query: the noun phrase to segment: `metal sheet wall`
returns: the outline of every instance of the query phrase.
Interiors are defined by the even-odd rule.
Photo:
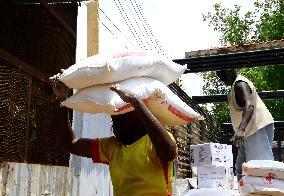
[[[76,189],[77,182],[77,178],[71,168],[64,167],[60,166],[50,166],[34,164],[4,162],[0,164],[0,195],[22,196],[33,195],[39,195],[62,196],[77,196]]]
[[[109,173],[109,166],[102,164],[94,164],[91,159],[76,156],[72,156],[70,165],[75,168],[76,175],[79,175],[79,179],[80,183],[79,188],[79,195],[86,196],[109,196],[113,195],[112,185]],[[109,115],[103,114],[91,114],[76,112],[74,112],[73,125],[74,130],[77,137],[90,138],[95,138],[108,137],[112,135],[111,119]]]

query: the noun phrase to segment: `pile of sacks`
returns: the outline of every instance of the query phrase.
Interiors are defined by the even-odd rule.
[[[143,52],[128,52],[110,56],[101,54],[90,57],[71,66],[62,73],[53,76],[70,88],[78,89],[73,95],[61,103],[64,106],[81,112],[92,113],[106,113],[112,115],[117,115],[129,112],[134,110],[131,104],[125,102],[114,92],[109,89],[114,83],[120,85],[122,89],[133,92],[141,100],[145,103],[147,107],[159,121],[165,125],[182,125],[186,124],[194,119],[200,120],[204,118],[187,105],[166,86],[178,79],[184,72],[187,66],[182,66],[162,56],[154,55],[150,55]]]
[[[276,196],[284,195],[284,163],[276,161],[266,160],[252,160],[245,163],[243,164],[242,169],[243,176],[239,183],[239,188],[241,193],[256,193],[264,195],[278,195]]]

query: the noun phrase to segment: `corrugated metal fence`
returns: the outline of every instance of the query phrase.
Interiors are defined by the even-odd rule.
[[[3,162],[0,166],[0,196],[42,196],[40,195],[48,196],[75,196],[79,195],[78,190],[79,183],[78,182],[78,176],[74,176],[74,173],[72,169],[68,167],[58,166],[51,166],[35,164],[31,164],[10,162]]]

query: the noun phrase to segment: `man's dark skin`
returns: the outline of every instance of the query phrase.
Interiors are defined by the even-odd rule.
[[[176,155],[176,143],[169,135],[165,129],[157,119],[155,118],[142,101],[137,98],[133,93],[124,91],[118,86],[116,85],[109,88],[118,94],[121,98],[124,101],[132,104],[135,110],[126,114],[111,116],[113,123],[113,132],[119,142],[125,145],[129,145],[135,142],[147,134],[149,137],[161,161],[166,162],[172,161]],[[63,121],[60,124],[58,135],[63,147],[68,152],[80,156],[91,158],[92,156],[92,139],[88,138],[75,138],[74,133],[68,119],[68,109],[64,107],[61,107],[57,115],[58,117],[58,121]],[[60,102],[67,98],[68,88],[62,83],[56,80],[50,80],[53,86],[53,90],[55,95]],[[94,127],[94,131],[100,128],[98,127]]]
[[[246,82],[242,81],[237,81],[234,86],[235,94],[236,101],[239,107],[243,110],[241,123],[240,124],[234,135],[231,139],[231,140],[235,146],[239,148],[243,142],[244,134],[246,128],[251,119],[252,115],[254,111],[254,106],[251,99],[251,90],[249,86]],[[221,81],[225,83],[225,85],[230,86],[232,86],[237,76],[237,74],[236,70],[222,70],[220,71],[216,71],[217,76],[219,77]]]

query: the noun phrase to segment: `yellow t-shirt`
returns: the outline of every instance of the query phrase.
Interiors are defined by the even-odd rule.
[[[113,186],[114,195],[119,196],[150,196],[155,195],[164,196],[171,195],[172,191],[173,162],[164,163],[160,160],[148,135],[147,135],[130,145],[124,145],[118,141],[115,137],[103,138],[93,140],[93,153],[92,158],[95,163],[102,163],[109,164],[109,168]]]

